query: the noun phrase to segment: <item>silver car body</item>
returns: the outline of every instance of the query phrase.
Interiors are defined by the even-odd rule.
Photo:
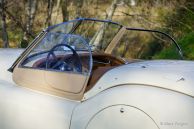
[[[12,80],[12,74],[6,70],[13,64],[13,63],[18,56],[22,53],[23,49],[0,49],[0,128],[3,129],[193,129],[194,127],[194,76],[194,61],[163,60],[143,61],[135,62],[119,66],[110,70],[104,74],[90,90],[86,92],[81,100],[75,100],[51,94],[15,84]]]

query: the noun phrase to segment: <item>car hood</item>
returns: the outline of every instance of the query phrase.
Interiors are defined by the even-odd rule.
[[[6,70],[11,67],[11,66],[17,58],[23,51],[25,49],[0,49],[0,80],[1,84],[3,82],[1,81],[12,82],[12,74]]]
[[[95,95],[100,92],[106,89],[120,85],[127,84],[135,84],[155,87],[167,89],[171,90],[188,95],[194,98],[194,61],[188,61],[166,60],[154,60],[152,61],[144,61],[132,63],[115,68],[109,71],[103,75],[93,88],[89,92],[85,94],[85,98],[88,98]]]

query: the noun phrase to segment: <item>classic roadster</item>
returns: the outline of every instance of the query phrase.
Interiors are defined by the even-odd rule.
[[[158,59],[156,54],[148,54],[147,43],[155,43],[160,46],[169,46],[160,43],[159,40],[172,45],[177,49],[174,49],[182,60],[183,55],[179,46],[173,38],[163,32],[152,30],[129,28],[120,24],[107,20],[99,20],[95,19],[81,18],[49,27],[40,33],[28,47],[24,51],[21,49],[0,49],[0,129],[194,129],[194,62],[175,59]],[[13,62],[17,56],[19,56],[15,62]],[[156,37],[154,40],[150,36]],[[160,51],[165,48],[160,47]],[[147,53],[148,57],[144,57]],[[135,33],[140,32],[140,34]]]

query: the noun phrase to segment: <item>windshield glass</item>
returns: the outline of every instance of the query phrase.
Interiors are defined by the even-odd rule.
[[[47,58],[52,58],[52,48],[56,47],[53,51],[54,55],[57,54],[59,59],[60,54],[66,52],[66,55],[70,53],[75,55],[75,50],[78,54],[82,53],[99,52],[113,55],[114,56],[124,58],[127,60],[136,59],[179,59],[182,55],[181,50],[174,40],[168,35],[159,31],[151,30],[140,29],[128,28],[122,25],[107,20],[85,19],[78,19],[72,21],[66,22],[49,27],[41,36],[36,39],[32,46],[33,49],[30,49],[31,45],[25,52],[30,51],[22,63],[22,66],[29,67],[33,67],[34,63],[41,60],[40,59],[44,60],[40,68],[46,69],[46,63],[49,59]],[[88,59],[83,59],[82,63],[87,61],[87,64],[85,68],[87,72],[91,71],[91,58],[92,54],[89,54]],[[11,69],[13,69],[19,59],[14,64]],[[60,44],[67,44],[61,46]],[[59,45],[58,47],[55,46]]]
[[[76,21],[73,21],[62,24],[52,27],[49,30],[49,32],[55,32],[67,34],[71,34],[78,35],[84,38],[93,49],[94,50],[99,50],[103,51],[112,40],[121,28],[121,26],[120,25],[109,22],[92,21],[88,20],[80,20]]]
[[[178,52],[176,47],[178,47],[174,43],[172,38],[167,35],[164,35],[166,34],[155,31],[143,30],[127,28],[124,28],[125,31],[121,31],[123,26],[113,22],[107,21],[80,19],[82,20],[76,20],[60,24],[49,28],[49,33],[52,32],[57,32],[66,34],[70,34],[79,35],[85,39],[90,46],[93,52],[94,51],[98,51],[114,55],[115,56],[130,59],[180,59],[180,56]]]
[[[41,38],[39,40],[35,46],[24,60],[21,65],[24,67],[33,68],[53,70],[64,71],[70,71],[76,73],[80,73],[87,74],[91,72],[92,66],[91,51],[104,51],[109,43],[115,36],[118,32],[122,26],[116,24],[92,21],[75,20],[57,25],[51,27],[46,30],[46,34]]]

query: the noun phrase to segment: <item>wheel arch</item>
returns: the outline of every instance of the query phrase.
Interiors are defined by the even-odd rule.
[[[159,127],[155,121],[151,116],[141,109],[137,107],[125,104],[113,104],[115,105],[111,105],[104,108],[95,113],[90,119],[84,129],[99,129],[99,128],[103,129],[102,126],[105,125],[99,122],[103,122],[103,119],[99,119],[98,117],[106,117],[106,112],[110,113],[111,114],[115,114],[114,111],[116,111],[111,109],[115,109],[113,108],[119,109],[120,114],[122,114],[126,112],[131,115],[129,118],[123,117],[120,121],[125,119],[130,120],[132,117],[133,119],[132,123],[129,122],[131,121],[127,121],[130,123],[127,123],[123,122],[127,125],[123,125],[122,127],[119,127],[123,129],[131,128],[136,129],[140,129],[139,126],[143,126],[141,127],[145,129],[159,129]],[[115,123],[116,125],[117,126],[120,124],[115,122],[115,117],[113,122],[112,120],[114,119],[108,119],[109,121],[110,122],[106,121],[106,123],[111,123],[114,125],[107,125],[112,127],[106,128],[107,129],[113,129],[113,127],[115,128]],[[92,128],[90,127],[94,125],[92,124],[95,124],[100,127],[93,126],[95,127]],[[139,118],[139,116],[140,115],[144,118]],[[145,123],[141,125],[140,125],[143,121]],[[136,124],[136,125],[134,123],[135,120]],[[111,117],[111,116],[112,115],[108,116]],[[116,119],[118,119],[117,117]],[[136,127],[134,127],[135,125]],[[144,127],[146,126],[146,128]],[[120,120],[120,117],[119,118]],[[146,122],[146,125],[145,124]]]

